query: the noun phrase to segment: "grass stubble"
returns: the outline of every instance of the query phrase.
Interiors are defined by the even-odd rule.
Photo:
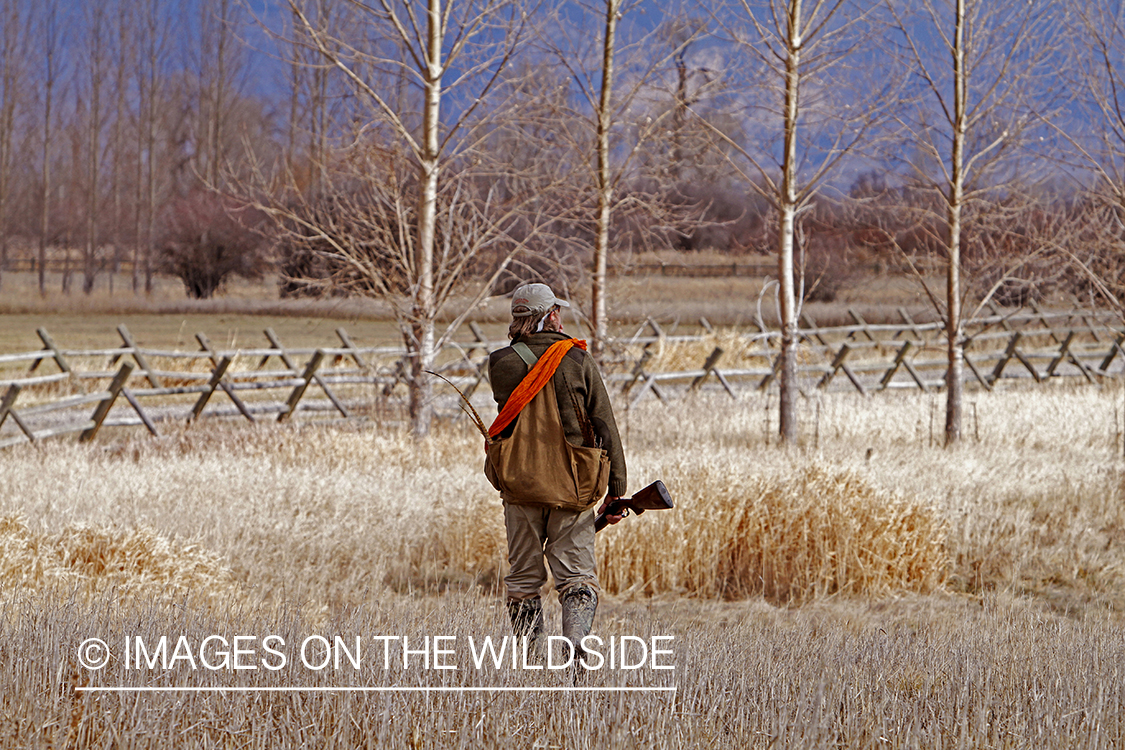
[[[916,394],[822,394],[806,411],[802,449],[786,451],[773,444],[768,396],[701,395],[672,405],[644,404],[619,415],[635,487],[662,477],[678,501],[678,510],[629,519],[599,536],[599,569],[606,592],[594,631],[602,635],[674,635],[675,671],[602,671],[587,685],[676,685],[677,693],[352,693],[96,694],[74,691],[81,685],[322,685],[563,686],[561,673],[474,669],[461,657],[458,670],[393,669],[244,671],[122,670],[119,652],[104,672],[88,672],[77,664],[77,644],[96,635],[116,649],[126,636],[202,639],[210,635],[279,634],[291,645],[310,635],[501,637],[509,632],[498,588],[505,568],[500,506],[481,475],[479,439],[466,422],[444,425],[418,445],[398,433],[348,426],[257,427],[207,422],[156,438],[129,431],[88,446],[59,441],[7,450],[0,468],[0,741],[11,747],[883,747],[1115,747],[1123,743],[1125,505],[1122,500],[1120,389],[1105,387],[1020,389],[970,394],[965,443],[949,450],[935,444],[935,400]],[[557,633],[558,605],[547,599],[548,628]]]

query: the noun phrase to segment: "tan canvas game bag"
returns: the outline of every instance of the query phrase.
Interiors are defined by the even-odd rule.
[[[514,504],[533,505],[579,511],[587,510],[604,497],[609,482],[610,462],[606,450],[594,447],[575,446],[567,442],[560,418],[554,384],[549,380],[520,412],[511,436],[506,438],[494,438],[488,447],[485,468],[486,477],[506,501]]]

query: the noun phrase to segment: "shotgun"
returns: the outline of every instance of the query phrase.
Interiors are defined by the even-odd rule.
[[[595,531],[601,531],[607,524],[606,515],[616,515],[624,511],[631,511],[638,515],[648,510],[660,510],[673,509],[674,505],[669,493],[662,481],[658,480],[637,492],[631,497],[620,498],[610,503],[606,508],[606,512],[595,517]]]

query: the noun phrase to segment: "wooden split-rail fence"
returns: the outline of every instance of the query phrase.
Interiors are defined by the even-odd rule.
[[[299,413],[337,419],[396,419],[408,362],[402,347],[360,347],[343,328],[336,329],[337,344],[313,349],[284,347],[274,330],[264,330],[269,347],[218,351],[203,333],[196,335],[199,351],[161,350],[141,347],[124,325],[118,327],[121,347],[90,350],[61,349],[45,328],[37,331],[44,347],[35,351],[0,355],[0,448],[78,432],[82,441],[92,440],[103,426],[143,426],[155,436],[162,421],[196,421],[204,417],[231,416],[253,422],[271,418],[284,422]],[[633,336],[617,338],[606,361],[607,381],[628,407],[650,396],[666,402],[675,394],[717,389],[735,399],[747,389],[765,390],[777,382],[780,332],[763,327],[718,337],[704,318],[686,334],[680,324],[648,319]],[[1125,335],[1117,318],[1090,312],[1048,312],[1032,308],[1006,313],[992,310],[966,327],[965,366],[968,381],[990,391],[1002,380],[1031,379],[1038,383],[1074,377],[1090,382],[1125,374]],[[821,327],[806,313],[800,331],[799,384],[804,394],[841,387],[867,394],[887,389],[912,388],[928,391],[943,388],[946,367],[944,333],[939,322],[917,322],[904,310],[899,310],[900,323],[868,324],[859,313],[849,310],[852,325]],[[475,323],[467,325],[474,339],[451,344],[443,353],[440,368],[470,399],[487,377],[486,354],[508,342],[489,340]],[[668,347],[678,345],[708,352],[696,369],[669,371],[660,365]],[[187,368],[171,369],[168,363],[187,360]],[[477,397],[485,409],[492,401],[482,394]],[[94,362],[109,362],[100,369],[86,369]],[[732,351],[712,345],[720,338]],[[439,397],[453,403],[452,394]]]
[[[185,420],[190,423],[206,416],[238,415],[253,423],[270,416],[284,422],[299,411],[330,412],[343,420],[370,415],[370,404],[388,396],[406,373],[401,347],[357,347],[343,327],[336,330],[338,345],[313,349],[286,348],[272,329],[264,330],[269,347],[218,351],[203,333],[195,335],[201,349],[191,352],[150,349],[139,346],[123,324],[117,330],[123,345],[117,348],[70,350],[61,348],[44,327],[36,330],[44,348],[33,352],[0,354],[0,366],[9,370],[0,374],[0,448],[76,432],[82,441],[92,440],[103,426],[142,425],[156,436],[160,421]],[[155,363],[186,360],[195,369],[160,369]],[[105,369],[81,369],[84,364],[109,358]],[[216,407],[213,400],[219,391],[227,398],[228,407]],[[234,360],[257,363],[255,367],[234,369]],[[324,396],[315,402],[304,397],[313,388]],[[31,363],[27,370],[13,375],[11,367]],[[42,373],[44,363],[52,363],[56,372]],[[389,358],[395,362],[390,368],[376,364]],[[191,399],[187,409],[175,397]],[[362,394],[354,393],[356,386],[367,388]],[[92,413],[75,413],[93,407]]]
[[[1030,379],[1037,383],[1067,378],[1080,378],[1092,383],[1107,377],[1125,376],[1125,334],[1119,316],[1087,311],[1045,311],[1034,305],[1006,313],[989,306],[985,313],[965,326],[964,351],[966,382],[990,391],[1002,380]],[[804,395],[835,387],[851,388],[863,395],[890,389],[913,388],[926,392],[944,388],[948,365],[945,331],[942,322],[918,322],[903,308],[895,311],[901,322],[870,324],[854,309],[847,310],[853,324],[821,328],[808,312],[802,315],[799,334],[798,385]],[[702,339],[714,332],[705,318],[699,321],[706,334],[679,335],[649,318],[632,337],[619,342],[629,371],[612,375],[630,406],[650,395],[667,402],[671,386],[690,393],[705,387],[723,390],[734,400],[748,387],[761,391],[776,383],[780,365],[780,332],[759,326],[736,337],[738,363],[728,364],[732,356],[721,346],[714,346],[697,369],[668,372],[652,368],[668,346]]]

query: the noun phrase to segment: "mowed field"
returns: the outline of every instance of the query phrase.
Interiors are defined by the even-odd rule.
[[[140,344],[154,348],[195,347],[194,333],[205,332],[217,347],[264,346],[263,329],[271,326],[287,346],[315,346],[335,341],[334,328],[344,326],[360,346],[401,345],[388,308],[377,301],[351,299],[279,300],[275,281],[229,281],[222,294],[211,300],[188,300],[177,280],[157,277],[153,295],[132,295],[129,276],[119,275],[111,293],[104,273],[91,295],[59,293],[59,278],[51,277],[46,298],[39,296],[33,273],[4,273],[0,289],[0,352],[40,348],[35,328],[44,327],[63,345],[119,345],[115,326],[124,322]],[[665,323],[676,320],[695,325],[701,316],[717,325],[744,327],[760,317],[769,323],[777,319],[772,292],[762,296],[763,279],[752,277],[697,278],[642,276],[610,278],[608,307],[620,333],[630,333],[650,315]],[[822,325],[852,323],[845,310],[855,306],[873,323],[885,317],[898,321],[894,307],[905,306],[920,320],[931,319],[921,287],[907,279],[889,275],[857,281],[843,291],[837,302],[807,304],[806,309]],[[488,335],[503,336],[507,322],[507,299],[493,296],[468,316],[479,323]],[[577,308],[588,308],[588,289],[570,290]],[[463,312],[458,300],[453,300],[443,316],[445,321]],[[571,313],[564,322],[571,331],[583,331],[581,320]]]
[[[826,393],[801,401],[802,443],[791,450],[776,445],[776,394],[699,395],[665,406],[651,399],[618,414],[634,489],[661,477],[677,500],[677,510],[628,519],[599,535],[599,572],[605,590],[594,631],[608,643],[664,644],[637,668],[607,665],[572,690],[567,671],[474,664],[471,644],[510,633],[502,601],[505,550],[500,503],[482,476],[480,439],[466,420],[443,423],[423,442],[374,423],[257,425],[218,421],[168,427],[158,439],[136,430],[106,431],[91,445],[62,440],[4,450],[0,460],[0,741],[10,747],[445,747],[563,748],[740,747],[1119,747],[1125,744],[1125,528],[1122,383],[1098,386],[1018,386],[968,394],[964,444],[940,447],[941,395]],[[110,662],[98,671],[82,666],[83,644],[93,637],[108,643]],[[162,635],[173,663],[137,663],[137,638],[153,653]],[[319,668],[319,637],[343,660]],[[181,692],[92,692],[104,687],[175,688]],[[558,634],[558,604],[547,595],[548,633]],[[402,665],[404,636],[416,652]],[[311,667],[298,657],[311,641]],[[438,635],[452,652],[436,655]]]

